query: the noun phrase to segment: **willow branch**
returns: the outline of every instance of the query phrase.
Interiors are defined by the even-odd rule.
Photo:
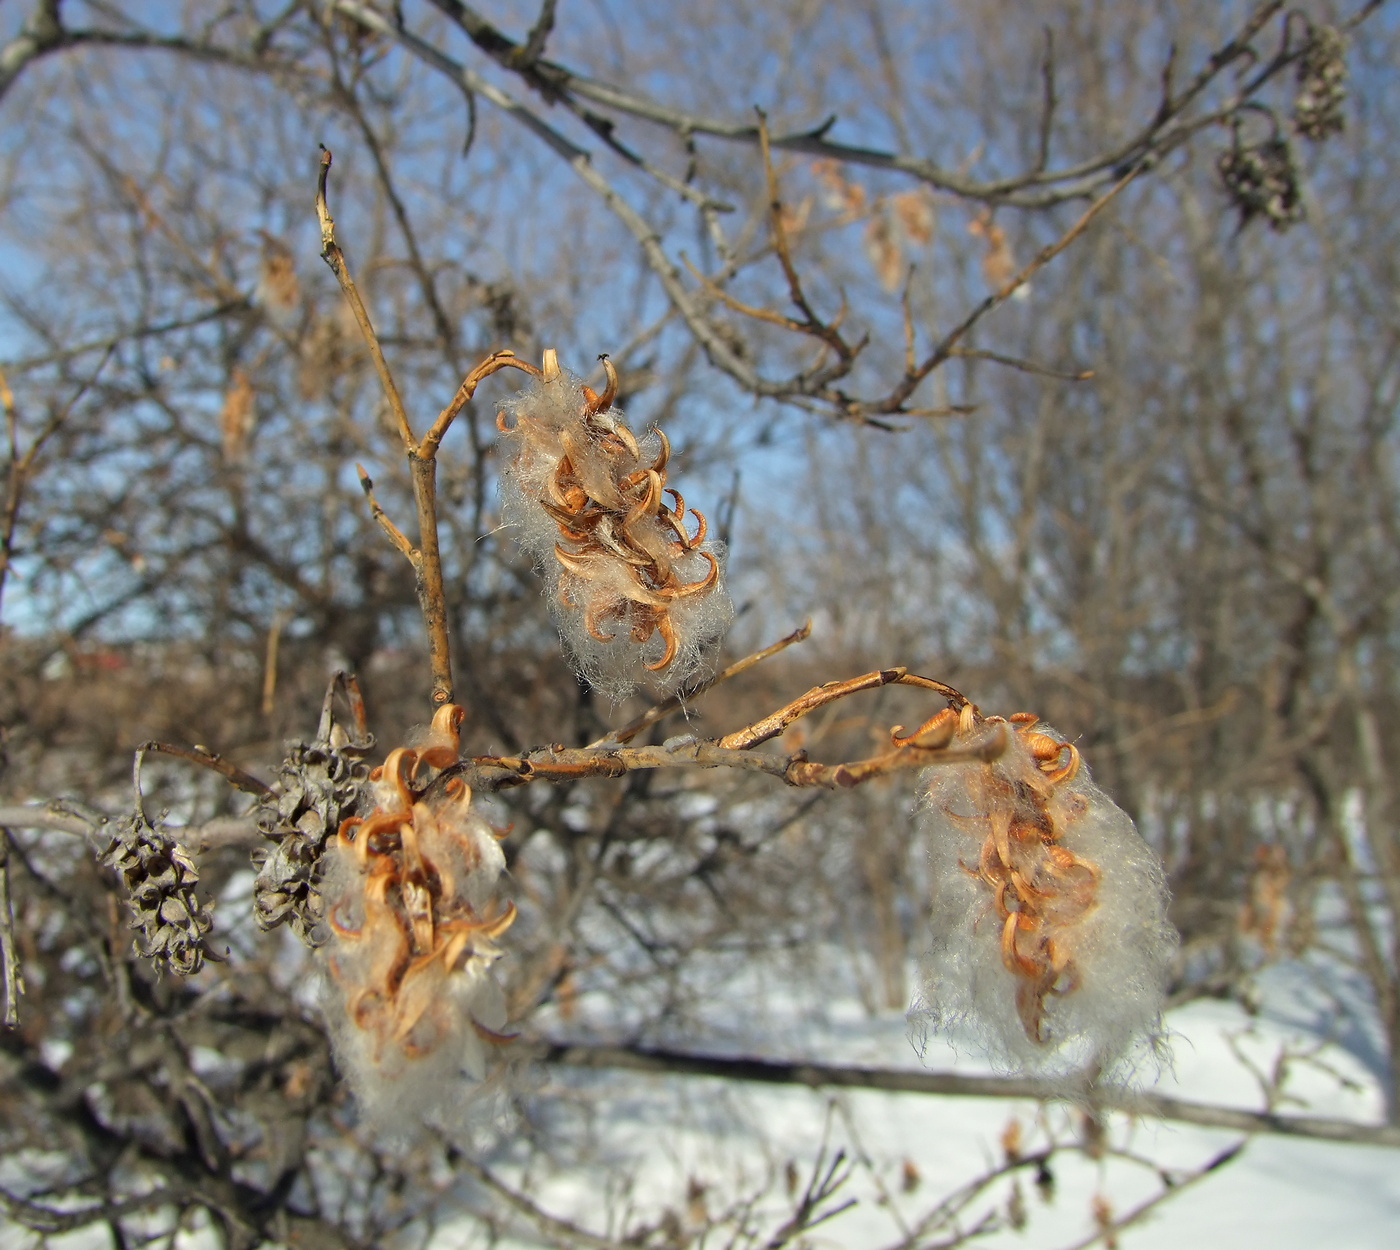
[[[1078,219],[1056,240],[1045,247],[1009,281],[978,304],[958,325],[948,332],[915,369],[906,371],[905,377],[883,401],[873,407],[873,411],[897,413],[925,378],[958,352],[960,342],[984,317],[1003,304],[1037,272],[1057,256],[1086,231],[1095,218],[1143,171],[1137,166],[1123,176],[1106,192],[1092,203]]]
[[[432,680],[432,699],[435,705],[452,701],[451,651],[437,531],[434,459],[422,460],[405,408],[367,311],[335,235],[335,225],[327,204],[327,184],[333,153],[322,144],[317,185],[316,207],[322,242],[321,255],[336,276],[365,341],[409,460],[419,529],[419,546],[414,548],[373,499],[369,477],[359,468],[361,482],[369,499],[372,515],[413,568],[417,595],[428,634]]]
[[[1000,757],[1008,743],[1003,725],[968,746],[952,747],[958,718],[945,714],[933,717],[912,734],[901,737],[901,726],[892,729],[890,750],[862,760],[833,764],[814,763],[802,749],[790,755],[754,752],[752,748],[775,737],[796,720],[833,701],[890,684],[905,684],[936,691],[956,710],[968,706],[966,698],[947,685],[896,667],[817,687],[766,718],[717,740],[701,740],[692,735],[680,735],[658,746],[638,747],[603,745],[579,748],[547,747],[517,755],[472,757],[461,765],[474,788],[500,789],[537,780],[560,782],[595,777],[620,777],[630,772],[679,767],[726,768],[772,775],[793,786],[845,789],[894,772],[934,765],[991,761]]]
[[[920,1070],[905,1070],[706,1055],[637,1046],[576,1045],[554,1042],[540,1056],[545,1063],[573,1066],[714,1077],[768,1084],[803,1085],[812,1088],[854,1088],[935,1095],[1049,1100],[1066,1098],[1065,1086],[1028,1077],[1000,1077]],[[1128,1090],[1097,1087],[1076,1096],[1098,1108],[1228,1130],[1400,1148],[1400,1127],[1364,1124],[1344,1119],[1253,1111]]]
[[[828,135],[837,118],[768,138],[773,148],[868,168],[896,172],[963,199],[1035,210],[1092,195],[1119,176],[1125,166],[1145,161],[1155,164],[1198,131],[1228,116],[1296,58],[1300,50],[1286,47],[1233,89],[1213,109],[1192,111],[1206,91],[1232,65],[1253,56],[1252,42],[1283,6],[1281,0],[1266,0],[1249,11],[1235,32],[1207,57],[1182,90],[1175,92],[1167,85],[1154,112],[1127,138],[1081,161],[1058,168],[1048,168],[1048,150],[1026,171],[983,182],[924,158],[831,139]],[[669,105],[631,88],[596,80],[561,64],[540,59],[522,61],[519,45],[463,0],[431,0],[484,53],[520,78],[546,101],[570,103],[578,98],[666,129],[686,139],[698,135],[756,147],[762,142],[759,127]],[[1341,25],[1351,31],[1379,7],[1379,0],[1370,0]],[[337,0],[336,7],[346,11],[362,7],[347,0]]]

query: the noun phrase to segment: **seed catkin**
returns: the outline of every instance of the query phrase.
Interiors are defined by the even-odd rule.
[[[671,693],[700,672],[733,617],[733,606],[723,584],[723,546],[707,538],[707,523],[666,480],[670,446],[663,432],[653,429],[638,439],[612,404],[617,376],[605,360],[610,383],[600,396],[559,366],[548,352],[543,373],[506,404],[497,422],[511,455],[502,482],[504,520],[544,574],[551,610],[577,671],[599,692],[617,701],[643,683],[661,693]]]

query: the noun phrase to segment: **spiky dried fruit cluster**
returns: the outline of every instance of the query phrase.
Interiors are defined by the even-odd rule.
[[[558,366],[553,352],[547,352],[540,376],[505,405],[497,421],[512,454],[503,478],[504,518],[545,575],[552,612],[580,674],[596,689],[615,700],[624,697],[643,681],[666,693],[677,689],[703,666],[707,649],[722,636],[734,613],[722,579],[722,545],[708,540],[705,516],[687,507],[680,492],[667,485],[668,439],[657,429],[638,439],[613,404],[618,376],[605,357],[608,385],[600,395]]]
[[[329,838],[337,832],[345,820],[357,814],[366,793],[370,768],[363,757],[373,746],[372,737],[360,742],[351,741],[343,728],[331,722],[314,743],[290,742],[273,791],[259,802],[258,830],[277,845],[253,852],[258,873],[254,887],[255,919],[264,931],[285,923],[310,947],[325,941],[322,899],[317,883],[320,861]]]
[[[337,1053],[370,1119],[390,1129],[434,1120],[436,1104],[450,1096],[460,1102],[488,1075],[495,1052],[505,1042],[506,1000],[492,970],[501,953],[495,941],[515,920],[514,904],[497,899],[497,883],[505,862],[495,830],[472,808],[470,788],[458,777],[441,773],[457,761],[462,708],[450,704],[437,711],[427,742],[420,748],[397,747],[370,775],[376,805],[367,816],[346,819],[327,849],[323,889],[329,940],[321,952],[330,978],[329,1010]]]
[[[1311,29],[1309,40],[1298,63],[1297,80],[1298,86],[1294,101],[1293,118],[1296,130],[1308,139],[1318,141],[1342,131],[1346,125],[1343,107],[1347,94],[1346,37],[1334,27],[1323,25]]]
[[[132,916],[130,927],[141,935],[134,947],[138,955],[152,960],[158,973],[170,970],[187,977],[199,971],[206,955],[205,935],[212,926],[212,902],[200,901],[195,892],[200,878],[190,855],[172,835],[151,825],[143,813],[137,812],[118,830],[100,860],[117,871],[128,894],[127,903]]]
[[[1218,158],[1218,169],[1226,190],[1239,213],[1242,227],[1256,217],[1263,217],[1274,231],[1281,231],[1303,219],[1299,170],[1291,145],[1279,134],[1252,145],[1243,145],[1237,132],[1233,146]]]
[[[1076,749],[1030,715],[982,719],[970,705],[961,712],[955,743],[971,744],[994,732],[1005,736],[1005,749],[997,760],[936,767],[926,772],[923,810],[931,836],[934,941],[925,989],[914,1018],[936,1027],[969,1027],[990,1056],[1004,1066],[1058,1076],[1122,1072],[1160,1038],[1165,978],[1178,941],[1166,918],[1166,891],[1161,863],[1125,813],[1089,780]]]

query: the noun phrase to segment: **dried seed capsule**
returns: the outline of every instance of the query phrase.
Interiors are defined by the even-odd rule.
[[[362,731],[355,741],[330,716],[330,700],[339,682],[344,682],[355,706],[360,706],[353,680],[337,675],[330,687],[317,738],[313,743],[291,741],[272,792],[259,801],[258,830],[277,845],[255,851],[252,858],[258,873],[254,887],[255,916],[259,927],[267,931],[285,923],[309,946],[319,945],[325,938],[318,881],[320,861],[328,840],[346,819],[357,814],[366,800],[369,766],[363,757],[373,746],[373,737]]]
[[[658,429],[637,438],[612,404],[617,377],[605,360],[610,382],[601,396],[558,367],[550,351],[543,374],[507,403],[497,423],[512,454],[502,481],[504,519],[545,576],[551,609],[576,669],[596,690],[618,700],[643,682],[663,692],[674,691],[697,673],[733,617],[733,608],[722,581],[723,545],[706,538],[706,520],[666,480],[669,443]]]
[[[429,742],[422,748],[397,747],[370,777],[374,808],[366,817],[346,819],[327,849],[323,889],[329,938],[320,955],[328,975],[326,1005],[338,1061],[349,1077],[368,1119],[382,1129],[411,1133],[420,1122],[451,1128],[442,1117],[459,1111],[484,1089],[500,1062],[506,1019],[505,998],[492,969],[502,952],[495,941],[514,922],[515,906],[497,898],[497,884],[505,862],[494,830],[472,806],[472,791],[456,776],[441,777],[438,770],[455,762],[461,709],[450,704],[438,710]]]
[[[1241,228],[1256,217],[1263,217],[1275,231],[1283,231],[1304,218],[1299,173],[1294,153],[1286,139],[1277,134],[1257,144],[1243,145],[1237,130],[1233,146],[1218,158],[1218,167],[1224,186],[1239,214]]]
[[[989,1056],[1003,1066],[1058,1076],[1128,1069],[1161,1035],[1161,1007],[1177,937],[1167,921],[1163,866],[1124,812],[1090,781],[1075,748],[1046,727],[1024,717],[1014,727],[994,718],[959,729],[967,742],[992,732],[1004,734],[1007,748],[995,762],[938,766],[924,773],[924,818],[929,830],[934,881],[933,940],[924,990],[910,1018],[919,1025],[969,1030]]]
[[[140,811],[121,826],[102,856],[101,863],[116,869],[127,892],[127,904],[132,916],[131,927],[142,935],[134,945],[137,954],[152,960],[158,973],[170,970],[187,977],[199,971],[207,954],[204,935],[212,928],[212,902],[204,903],[195,896],[199,874],[189,854],[169,832],[152,826]]]
[[[1296,130],[1309,140],[1318,141],[1342,131],[1346,125],[1343,107],[1347,94],[1346,37],[1334,27],[1325,25],[1311,29],[1309,41],[1298,63],[1297,90],[1294,101],[1293,118]]]

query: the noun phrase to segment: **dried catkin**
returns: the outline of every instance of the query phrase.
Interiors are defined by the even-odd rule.
[[[1125,813],[1091,782],[1075,748],[1030,716],[983,720],[969,708],[963,714],[959,737],[965,744],[992,732],[1005,735],[1006,749],[997,760],[935,767],[924,775],[922,810],[931,845],[933,941],[922,994],[910,1016],[917,1025],[971,1034],[999,1067],[1054,1077],[1122,1077],[1160,1044],[1166,978],[1179,940],[1166,918],[1167,897],[1162,865]]]
[[[254,915],[260,929],[269,930],[285,923],[309,946],[317,946],[326,939],[322,899],[317,882],[321,858],[327,844],[345,820],[359,812],[368,782],[369,767],[362,757],[372,748],[373,738],[357,743],[327,718],[323,734],[311,743],[291,741],[274,789],[259,801],[258,831],[274,845],[256,849],[252,859],[258,871],[254,886]]]
[[[116,870],[126,891],[131,927],[140,934],[133,946],[137,954],[151,960],[158,974],[168,970],[187,977],[198,972],[209,952],[205,936],[212,926],[212,901],[200,900],[196,893],[200,876],[188,852],[166,829],[154,827],[140,810],[118,827],[100,861]]]
[[[460,778],[439,776],[455,760],[462,708],[450,704],[438,711],[428,743],[420,749],[396,748],[370,778],[376,805],[367,817],[346,819],[327,849],[322,887],[329,940],[320,952],[328,975],[327,1009],[339,1064],[349,1077],[368,1121],[381,1130],[410,1135],[424,1122],[445,1127],[485,1087],[505,1043],[506,1005],[492,968],[502,953],[495,941],[514,921],[515,906],[496,897],[504,860],[495,831],[471,805],[472,792]]]
[[[723,546],[706,538],[706,522],[665,479],[670,444],[655,428],[638,440],[612,402],[617,376],[605,359],[609,383],[601,396],[558,367],[552,352],[546,352],[544,371],[505,405],[497,422],[511,455],[502,482],[504,520],[544,574],[551,610],[578,672],[599,692],[617,701],[644,682],[661,693],[671,693],[697,674],[733,617],[733,607],[723,584]]]
[[[1298,132],[1311,140],[1319,141],[1345,130],[1344,104],[1347,94],[1346,36],[1334,27],[1324,25],[1311,29],[1309,40],[1297,65],[1297,91],[1294,101],[1294,123]]]

